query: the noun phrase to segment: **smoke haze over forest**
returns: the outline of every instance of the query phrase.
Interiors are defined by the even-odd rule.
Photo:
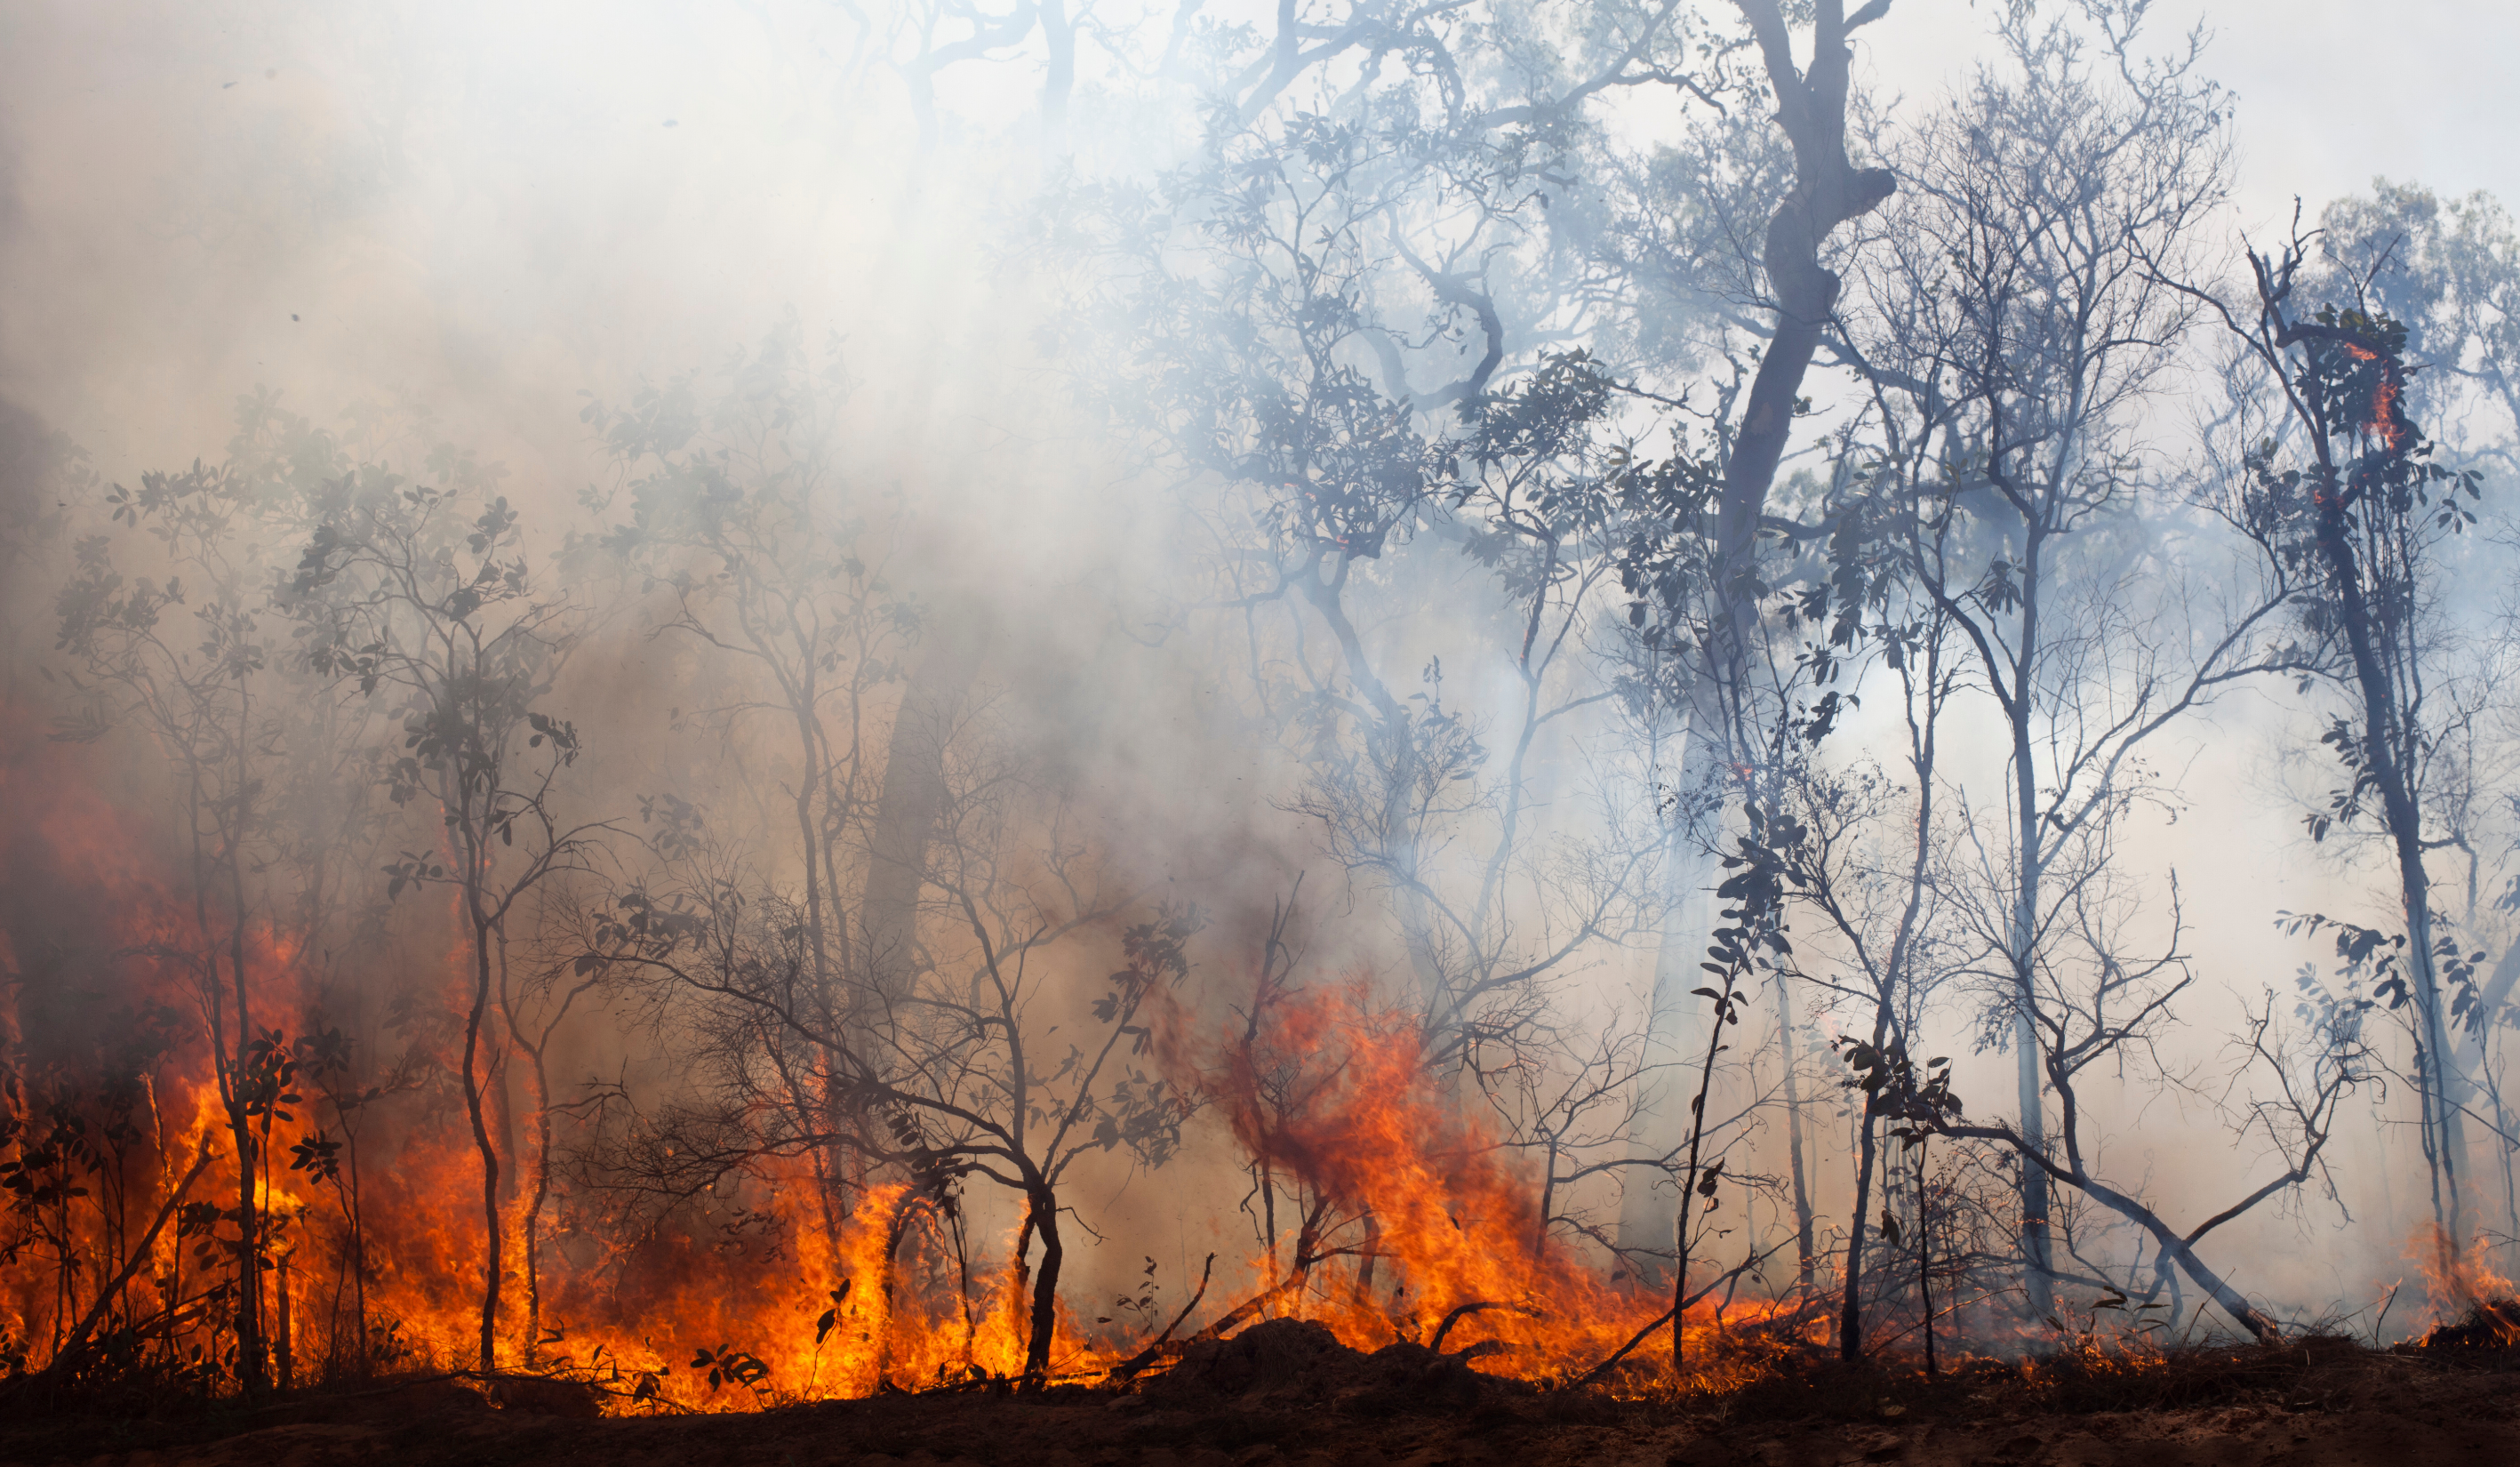
[[[605,1344],[622,1387],[724,1405],[696,1350],[762,1397],[1143,1368],[1168,1338],[1291,1312],[1354,1345],[1483,1342],[1482,1369],[1571,1380],[1671,1312],[1834,1341],[2009,1352],[2133,1299],[2196,1331],[2421,1330],[2394,1284],[2446,1312],[2520,1263],[2519,1116],[2501,1094],[2520,957],[2520,705],[2512,688],[2520,339],[2511,16],[2488,6],[2057,1],[1866,6],[1833,102],[1807,5],[1479,0],[1470,6],[856,3],[335,6],[20,5],[0,24],[0,1027],[19,1187],[0,1235],[0,1372],[79,1360],[112,1327],[202,1390],[424,1358],[491,1370]],[[1783,128],[1757,14],[1788,31],[1817,144]],[[1631,1367],[1687,1371],[1677,1327]],[[1808,374],[1779,375],[1806,299]]]

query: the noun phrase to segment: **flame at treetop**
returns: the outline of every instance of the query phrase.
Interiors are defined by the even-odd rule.
[[[2400,405],[2403,385],[2399,368],[2394,361],[2386,361],[2377,352],[2354,343],[2344,343],[2346,353],[2357,361],[2381,363],[2380,378],[2372,392],[2369,417],[2360,426],[2391,452],[2399,450],[2408,436],[2409,429]]]

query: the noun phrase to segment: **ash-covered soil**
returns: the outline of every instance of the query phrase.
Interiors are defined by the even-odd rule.
[[[735,1414],[587,1417],[585,1396],[527,1384],[489,1392],[454,1380],[308,1396],[260,1407],[131,1419],[0,1411],[0,1463],[85,1463],[115,1467],[332,1467],[336,1464],[1383,1464],[1530,1467],[1588,1464],[1791,1467],[1873,1463],[2182,1467],[2189,1465],[2520,1463],[2520,1352],[2497,1349],[2371,1352],[2339,1339],[2142,1358],[2062,1357],[2021,1367],[1978,1361],[1930,1382],[1906,1365],[1848,1371],[1821,1358],[1781,1354],[1758,1383],[1724,1397],[1670,1402],[1617,1400],[1594,1392],[1545,1391],[1477,1374],[1457,1358],[1403,1345],[1366,1355],[1342,1348],[1318,1326],[1279,1320],[1190,1351],[1169,1373],[1124,1393],[1066,1386],[1033,1398],[979,1392],[892,1397]]]

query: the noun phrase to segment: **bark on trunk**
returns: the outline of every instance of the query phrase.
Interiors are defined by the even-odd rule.
[[[1045,1388],[1055,1331],[1057,1288],[1063,1259],[1063,1246],[1057,1226],[1057,1198],[1045,1192],[1036,1194],[1031,1203],[1032,1223],[1043,1247],[1041,1263],[1033,1281],[1023,1383],[1025,1392],[1039,1392]]]
[[[1846,150],[1845,114],[1851,55],[1843,0],[1824,0],[1815,8],[1812,64],[1804,69],[1794,62],[1784,13],[1776,0],[1736,0],[1759,44],[1778,106],[1777,117],[1795,155],[1796,183],[1768,222],[1762,263],[1777,302],[1776,330],[1765,349],[1726,461],[1700,692],[1685,705],[1683,790],[1691,794],[1711,784],[1725,737],[1719,698],[1745,648],[1757,610],[1745,586],[1768,495],[1788,441],[1801,386],[1832,313],[1842,281],[1819,259],[1824,243],[1836,229],[1881,206],[1897,189],[1888,169],[1854,169]],[[1667,924],[1648,1027],[1647,1053],[1682,1054],[1691,1047],[1692,1006],[1677,999],[1695,980],[1667,985],[1667,977],[1694,974],[1694,959],[1713,924],[1701,920],[1679,932]],[[1648,1196],[1622,1207],[1622,1246],[1642,1249],[1667,1232],[1672,1218]],[[1648,1092],[1642,1102],[1631,1145],[1639,1151],[1667,1155],[1672,1124],[1661,1093]],[[1712,884],[1705,867],[1687,872],[1672,890],[1687,894]]]
[[[871,854],[861,910],[860,958],[863,975],[895,1001],[906,994],[916,976],[917,900],[924,880],[925,851],[948,801],[944,764],[945,748],[971,687],[986,641],[985,628],[968,618],[937,624],[926,652],[912,674],[890,732],[882,791],[870,840]]]
[[[1787,1122],[1788,1158],[1792,1204],[1796,1221],[1798,1282],[1807,1295],[1815,1284],[1817,1264],[1814,1212],[1808,1189],[1804,1150],[1804,1133],[1793,1036],[1793,1004],[1790,981],[1785,971],[1780,967],[1775,973],[1779,1018],[1778,1035]]]
[[[1872,1112],[1868,1104],[1858,1111],[1858,1170],[1843,1273],[1839,1346],[1841,1357],[1849,1363],[1860,1361],[1864,1353],[1861,1292],[1865,1236],[1877,1151]]]

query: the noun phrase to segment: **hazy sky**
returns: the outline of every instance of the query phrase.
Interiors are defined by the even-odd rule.
[[[2520,56],[2520,6],[2492,0],[2159,0],[2146,30],[2161,43],[2202,22],[2214,37],[2202,69],[2239,96],[2240,206],[2257,231],[2283,224],[2297,193],[2311,213],[2339,194],[2366,189],[2373,175],[2419,181],[2447,195],[2486,189],[2508,204],[2520,200],[2520,93],[2510,82]],[[1873,83],[1923,97],[1984,51],[1985,22],[2000,0],[1898,0],[1889,18],[1865,31]]]
[[[280,0],[150,4],[130,0],[16,0],[0,12],[0,387],[88,443],[109,474],[133,472],[134,460],[213,452],[224,404],[257,380],[338,399],[399,391],[456,412],[480,405],[518,433],[529,415],[573,427],[575,389],[627,373],[669,371],[754,335],[787,304],[865,336],[880,317],[922,320],[950,337],[989,316],[984,291],[939,266],[971,231],[929,242],[900,237],[903,137],[869,131],[836,64],[853,31],[844,9],[785,1],[697,7],[518,0],[329,6]],[[2382,6],[2339,0],[2163,0],[2160,41],[2201,15],[2217,32],[2206,69],[2237,92],[2243,216],[2269,239],[2299,193],[2312,208],[2381,174],[2520,199],[2520,104],[2500,82],[2520,47],[2520,6],[2435,0]],[[1992,0],[1903,0],[1864,37],[1874,83],[1924,101],[1982,54]],[[975,78],[1004,99],[1037,84],[1013,67]],[[971,183],[950,174],[919,183],[930,195]]]

